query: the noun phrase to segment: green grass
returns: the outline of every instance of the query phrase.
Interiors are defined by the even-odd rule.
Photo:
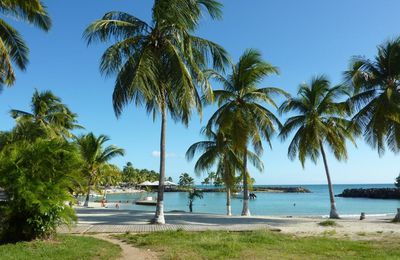
[[[327,227],[330,226],[337,226],[337,223],[335,221],[331,220],[327,220],[317,223],[321,226]]]
[[[378,241],[353,241],[345,239],[341,240],[327,237],[299,237],[266,231],[240,232],[212,231],[200,232],[170,231],[145,234],[129,235],[118,235],[116,237],[137,247],[152,250],[158,252],[162,259],[188,259],[192,260],[203,259],[400,259],[400,245],[397,239],[390,239]]]
[[[15,244],[10,244],[0,245],[0,260],[40,260],[44,259],[49,260],[87,260],[92,259],[101,260],[116,259],[120,254],[121,250],[119,247],[108,242],[89,237],[66,235],[59,235],[55,240],[43,241],[22,242]]]

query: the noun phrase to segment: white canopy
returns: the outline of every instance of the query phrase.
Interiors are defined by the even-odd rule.
[[[159,186],[159,181],[149,182],[150,181],[146,181],[138,185],[141,186]],[[178,185],[174,183],[169,181],[165,181],[164,184],[166,186],[176,186]]]
[[[165,181],[164,184],[167,186],[177,186],[177,184],[169,181]]]

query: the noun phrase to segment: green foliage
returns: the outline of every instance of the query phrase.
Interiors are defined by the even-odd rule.
[[[3,85],[10,86],[14,84],[16,76],[13,64],[15,64],[20,70],[25,70],[29,60],[28,59],[29,49],[19,32],[4,20],[0,18],[0,38],[1,42],[0,55],[2,57],[2,61],[0,64],[0,90]],[[51,21],[47,13],[46,6],[39,0],[21,1],[23,0],[2,0],[0,3],[0,12],[5,16],[13,16],[17,20],[21,20],[37,26],[37,27],[46,31],[51,27]]]
[[[94,260],[92,259],[101,260],[117,259],[121,253],[121,248],[117,245],[102,240],[87,236],[65,235],[58,235],[52,240],[36,240],[29,242],[21,242],[13,244],[0,245],[0,259],[19,259],[42,260],[44,259],[49,260]]]
[[[318,225],[326,227],[333,226],[337,226],[337,223],[335,221],[331,220],[324,220],[326,221],[319,222]]]
[[[111,145],[104,147],[104,144],[110,140],[107,136],[103,135],[97,137],[92,133],[80,136],[76,139],[76,143],[83,161],[84,163],[82,171],[87,181],[87,194],[84,205],[88,206],[89,201],[89,197],[91,188],[97,189],[97,187],[106,176],[108,174],[116,171],[115,167],[111,166],[109,163],[110,160],[118,156],[122,156],[126,153],[124,150],[113,145]]]
[[[353,86],[354,90],[354,95],[350,100],[356,113],[353,119],[354,124],[361,128],[366,142],[376,149],[380,155],[384,153],[386,145],[391,151],[396,152],[400,151],[400,93],[399,89],[400,69],[400,37],[393,40],[388,41],[378,47],[378,52],[373,60],[367,59],[361,56],[356,56],[351,60],[349,70],[345,72],[345,76],[349,84]]]
[[[132,163],[128,162],[124,167],[122,173],[122,181],[128,184],[132,185],[136,185],[146,181],[154,182],[159,180],[159,174],[156,172],[151,170],[143,169],[138,169],[133,167]],[[167,179],[172,181],[172,180],[171,176]]]
[[[400,173],[399,175],[396,179],[395,183],[394,184],[396,187],[400,189]]]
[[[27,240],[38,238],[44,238],[48,237],[54,233],[57,226],[63,223],[69,224],[76,219],[73,209],[66,205],[66,202],[74,200],[72,196],[68,191],[73,188],[73,181],[78,174],[81,166],[78,154],[74,146],[62,140],[53,139],[55,140],[38,139],[32,142],[20,141],[9,145],[0,152],[0,186],[5,189],[8,199],[1,207],[0,214],[2,240],[12,241]]]
[[[188,198],[189,204],[188,204],[190,212],[193,212],[193,203],[196,198],[201,199],[203,199],[203,192],[199,190],[193,189],[188,192]]]
[[[14,141],[22,139],[28,140],[32,140],[39,137],[60,137],[69,138],[73,136],[70,131],[82,127],[77,124],[77,115],[70,110],[67,105],[63,104],[61,99],[53,94],[51,91],[47,91],[39,92],[35,90],[30,104],[31,112],[13,109],[10,112],[11,116],[15,119],[18,125],[13,137]]]
[[[345,239],[338,239],[327,237],[300,237],[286,234],[274,233],[269,231],[259,230],[261,231],[243,232],[213,231],[199,232],[172,231],[130,235],[119,235],[118,238],[136,247],[153,250],[159,253],[162,259],[221,259],[279,259],[396,259],[400,258],[400,253],[398,239],[394,238],[389,238],[377,241],[353,241]]]
[[[184,187],[190,187],[194,186],[194,179],[187,173],[182,173],[179,178],[179,183],[178,181],[179,186]]]
[[[295,132],[294,136],[288,148],[288,157],[293,160],[298,157],[303,166],[308,156],[315,164],[321,154],[321,146],[327,144],[338,160],[343,160],[347,159],[346,139],[355,144],[353,135],[355,132],[351,127],[351,122],[345,118],[350,115],[350,109],[346,102],[339,102],[340,98],[344,98],[350,96],[346,86],[340,85],[331,87],[328,79],[324,76],[320,76],[312,79],[311,84],[304,83],[300,85],[297,97],[288,99],[280,108],[281,113],[297,113],[288,119],[279,134],[282,139],[287,139],[291,132]]]

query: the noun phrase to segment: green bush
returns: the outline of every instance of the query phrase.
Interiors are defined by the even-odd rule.
[[[69,224],[76,220],[74,210],[66,204],[73,199],[68,190],[72,188],[76,173],[80,163],[75,147],[63,140],[52,140],[38,139],[32,142],[19,141],[4,147],[0,153],[0,187],[4,188],[8,198],[6,202],[0,205],[0,241],[5,242],[13,242],[23,240],[29,240],[37,238],[47,238],[54,234],[57,226],[64,223]]]

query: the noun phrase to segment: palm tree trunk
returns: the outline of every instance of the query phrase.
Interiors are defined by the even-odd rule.
[[[89,205],[90,194],[92,182],[92,178],[90,176],[88,183],[88,189],[85,201],[83,206],[86,207],[90,206]]]
[[[166,140],[165,142],[166,136],[166,119],[167,121],[166,109],[165,104],[164,104],[161,109],[161,115],[162,113],[161,122],[161,127],[160,150],[160,166],[159,185],[158,189],[157,202],[155,216],[152,222],[155,224],[165,224],[164,211],[164,203],[163,199],[164,195],[164,190],[165,168],[165,146]]]
[[[227,215],[230,216],[232,215],[231,208],[231,190],[228,186],[226,189],[227,200],[226,204],[227,208]]]
[[[247,151],[244,153],[243,164],[243,170],[244,168],[243,177],[243,203],[242,216],[250,216],[249,203],[249,193],[248,184],[247,165]],[[247,148],[245,149],[247,150]]]
[[[330,214],[330,218],[333,219],[338,219],[340,218],[337,212],[335,200],[334,196],[333,187],[331,180],[328,166],[327,161],[326,155],[324,150],[322,142],[320,142],[320,147],[324,163],[326,175],[327,177],[328,185],[330,200],[331,207]]]

